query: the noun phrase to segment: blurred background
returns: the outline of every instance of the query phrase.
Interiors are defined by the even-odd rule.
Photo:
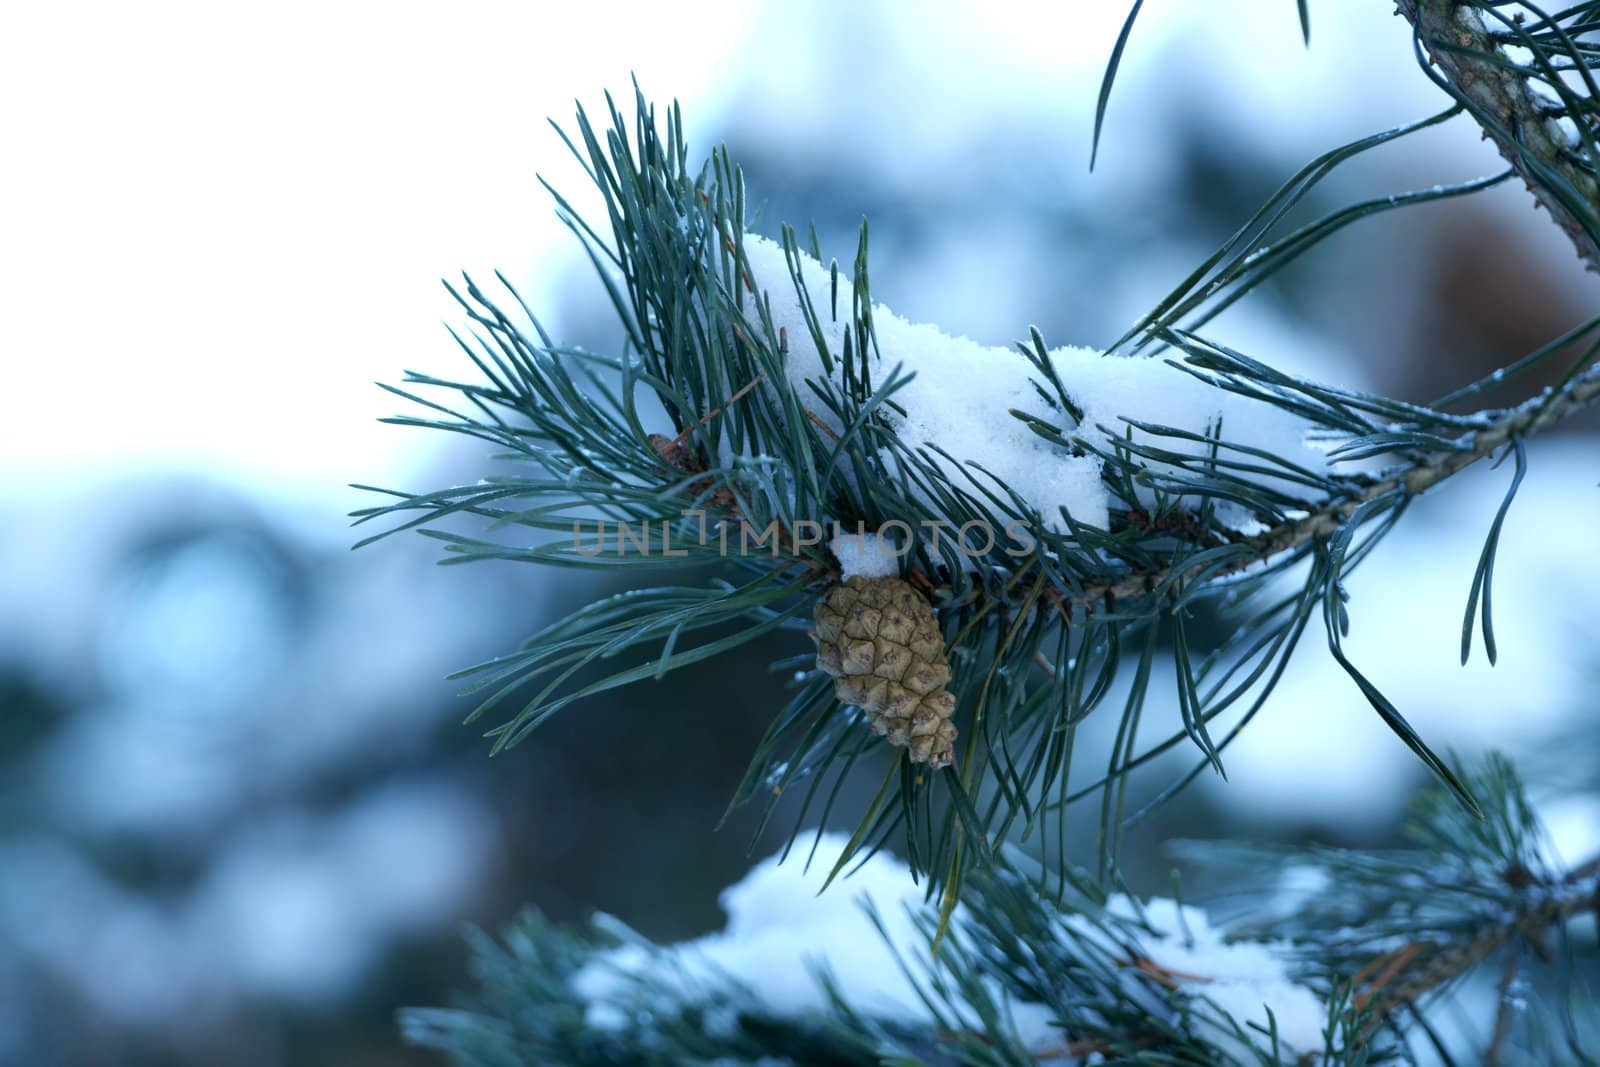
[[[748,867],[754,812],[716,823],[784,689],[766,662],[805,650],[796,636],[570,709],[525,745],[491,760],[446,674],[499,651],[603,590],[600,579],[504,564],[438,569],[432,543],[404,536],[353,553],[346,512],[372,502],[349,481],[417,490],[479,477],[483,456],[464,444],[376,423],[403,406],[372,384],[414,370],[470,374],[440,323],[458,321],[436,278],[503,269],[561,340],[604,350],[620,338],[602,294],[534,175],[589,204],[581,174],[545,121],[632,91],[682,102],[694,148],[727,142],[744,165],[763,233],[814,219],[826,253],[849,262],[860,217],[872,220],[874,293],[900,314],[998,345],[1037,325],[1051,344],[1107,345],[1311,156],[1355,137],[1441,110],[1446,100],[1415,68],[1407,29],[1381,4],[1313,3],[1309,51],[1289,0],[1149,4],[1130,40],[1094,174],[1087,168],[1095,94],[1126,5],[742,4],[705,0],[690,7],[532,4],[10,5],[0,17],[0,361],[0,1064],[426,1064],[396,1038],[395,1008],[442,1002],[465,981],[464,923],[497,928],[528,902],[563,920],[602,909],[663,940],[719,926],[714,894]],[[1495,586],[1501,664],[1457,666],[1460,617],[1477,554],[1510,472],[1473,471],[1422,504],[1353,583],[1351,654],[1438,747],[1508,747],[1536,782],[1559,848],[1578,861],[1600,849],[1600,744],[1595,743],[1600,452],[1593,421],[1539,441],[1503,539]],[[1360,223],[1218,321],[1215,337],[1264,361],[1335,382],[1424,402],[1513,359],[1593,314],[1597,284],[1519,186]],[[1137,832],[1129,874],[1144,892],[1168,890],[1160,843],[1173,835],[1389,845],[1422,772],[1310,640],[1274,700],[1231,753],[1229,783],[1204,780]],[[1454,123],[1361,160],[1322,191],[1320,206],[1495,172],[1501,164],[1469,123]],[[795,811],[783,809],[756,855],[775,848]]]

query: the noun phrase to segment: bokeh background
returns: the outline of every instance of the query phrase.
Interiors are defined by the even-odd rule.
[[[825,251],[848,263],[860,218],[872,220],[874,293],[901,314],[999,345],[1037,325],[1051,343],[1106,345],[1313,154],[1444,107],[1387,4],[1313,2],[1309,51],[1289,0],[1150,4],[1131,37],[1095,173],[1087,165],[1095,96],[1125,5],[698,3],[689,5],[10,5],[0,17],[0,396],[0,1064],[423,1064],[392,1024],[398,1005],[441,1003],[465,981],[464,923],[497,928],[528,902],[563,920],[604,909],[658,939],[686,937],[719,925],[714,895],[749,865],[753,812],[717,824],[749,752],[785,694],[766,662],[805,650],[796,636],[570,709],[521,748],[491,759],[445,674],[501,650],[604,589],[600,579],[502,564],[439,569],[432,543],[404,536],[353,553],[346,512],[372,502],[348,482],[418,489],[480,476],[477,449],[375,421],[404,408],[372,384],[408,369],[467,374],[441,323],[458,321],[436,278],[503,269],[562,339],[603,350],[619,340],[604,299],[535,174],[587,204],[582,176],[545,120],[632,90],[682,102],[695,148],[726,142],[744,164],[763,232],[815,220]],[[1475,471],[1426,501],[1354,582],[1352,655],[1438,746],[1511,749],[1535,781],[1558,846],[1578,861],[1600,848],[1597,444],[1593,421],[1540,442],[1502,543],[1495,588],[1502,661],[1456,666],[1460,616],[1477,553],[1509,472]],[[1424,402],[1522,354],[1593,313],[1598,288],[1521,188],[1360,223],[1218,321],[1216,337],[1261,359],[1326,379]],[[1129,874],[1145,892],[1168,889],[1160,842],[1175,835],[1390,845],[1422,773],[1309,640],[1276,699],[1231,753],[1229,782],[1204,780],[1140,829],[1129,848]],[[1361,160],[1319,194],[1320,206],[1494,172],[1500,164],[1469,123],[1455,123]],[[756,855],[780,843],[786,807]]]

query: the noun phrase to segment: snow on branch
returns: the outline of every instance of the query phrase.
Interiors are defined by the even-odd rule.
[[[913,1062],[1072,1064],[1137,1048],[1133,1062],[1297,1063],[1329,1047],[1330,1007],[1320,995],[1290,976],[1288,944],[1227,941],[1201,910],[1167,899],[1073,898],[1059,909],[1012,876],[991,884],[978,908],[1025,906],[1051,918],[1038,930],[1007,925],[1012,915],[957,912],[942,950],[929,945],[937,920],[905,866],[882,852],[857,865],[845,879],[819,895],[823,872],[844,852],[844,837],[824,835],[813,856],[769,857],[720,896],[728,920],[723,930],[671,946],[656,945],[601,915],[592,938],[552,980],[548,959],[499,957],[484,992],[516,1021],[579,1014],[594,1052],[650,1049],[658,1059],[699,1046],[781,1058],[832,1033],[834,1062],[875,1064],[895,1055]],[[488,1021],[467,1012],[409,1012],[413,1039],[460,1052],[466,1036]],[[1030,950],[1053,974],[1048,994],[1029,1000],[1024,976],[976,948],[978,939],[1014,948],[1023,929],[1032,938]],[[556,1028],[523,1032],[521,1053],[544,1062],[589,1062],[561,1046],[574,1036]],[[531,919],[515,935],[552,943],[551,933]]]
[[[1327,473],[1329,457],[1306,444],[1311,422],[1260,400],[1224,390],[1166,360],[1105,355],[1083,347],[1059,347],[1045,354],[1050,381],[1061,383],[1061,394],[1050,392],[1026,350],[985,345],[945,333],[935,325],[911,323],[879,303],[870,309],[873,345],[868,362],[881,382],[894,370],[912,376],[895,390],[887,417],[896,434],[910,447],[937,446],[929,455],[936,469],[951,483],[1003,485],[1040,513],[1049,527],[1065,533],[1067,521],[1104,530],[1117,499],[1102,477],[1104,462],[1137,427],[1159,427],[1203,440],[1225,439],[1233,451],[1269,454],[1310,471]],[[850,277],[837,277],[813,257],[749,233],[742,244],[754,284],[769,297],[773,344],[786,346],[785,370],[793,387],[804,395],[808,383],[826,379],[844,387],[846,334],[850,328]],[[1175,463],[1149,458],[1143,465],[1156,476],[1177,477],[1184,471]],[[1140,484],[1129,506],[1155,507],[1158,490],[1152,484]],[[1292,492],[1302,488],[1270,474],[1253,479],[1262,486]],[[1178,492],[1173,499],[1193,508],[1198,498]],[[1059,431],[1053,440],[1034,429],[1043,424]],[[1234,521],[1247,524],[1250,516],[1236,508]]]

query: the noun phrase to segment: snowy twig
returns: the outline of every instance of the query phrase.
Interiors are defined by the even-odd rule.
[[[1600,401],[1600,364],[1573,379],[1564,389],[1537,397],[1505,413],[1471,437],[1469,449],[1430,454],[1421,461],[1366,485],[1358,492],[1336,500],[1300,518],[1239,541],[1250,548],[1249,554],[1223,566],[1194,566],[1180,575],[1183,582],[1206,571],[1211,579],[1232,575],[1289,550],[1331,538],[1351,515],[1367,503],[1393,495],[1416,496],[1516,440],[1532,436]],[[1175,572],[1170,566],[1091,583],[1065,599],[1084,607],[1142,596],[1171,583]]]
[[[1397,11],[1410,22],[1420,43],[1426,46],[1433,64],[1452,92],[1466,105],[1485,132],[1572,242],[1590,271],[1600,272],[1600,246],[1592,229],[1584,225],[1554,185],[1558,181],[1592,207],[1600,204],[1600,188],[1594,175],[1572,158],[1570,141],[1553,118],[1525,75],[1493,59],[1500,50],[1474,7],[1452,0],[1397,0]]]

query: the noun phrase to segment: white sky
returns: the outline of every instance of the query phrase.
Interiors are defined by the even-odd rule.
[[[381,479],[433,441],[373,421],[404,406],[371,383],[398,380],[403,368],[454,368],[455,350],[439,324],[450,312],[437,279],[464,268],[530,277],[535,255],[561,233],[534,173],[565,174],[559,144],[542,119],[570,116],[575,95],[597,103],[600,89],[628,92],[630,74],[692,102],[705,92],[729,49],[743,21],[732,4],[698,4],[692,42],[673,32],[683,13],[671,5],[644,5],[622,18],[612,5],[499,4],[77,5],[8,5],[0,35],[0,141],[9,160],[0,176],[0,358],[5,362],[5,418],[0,421],[0,480],[129,464],[161,464],[324,494],[350,480]]]
[[[449,375],[462,365],[440,322],[459,321],[437,283],[441,276],[503,268],[538,306],[542,265],[570,252],[535,172],[570,190],[584,185],[543,118],[570,118],[574,96],[596,107],[605,88],[625,97],[634,72],[655,100],[682,99],[694,127],[710,127],[738,55],[757,72],[743,84],[777,124],[809,107],[853,108],[903,156],[938,151],[941,131],[1024,100],[1052,100],[1041,136],[1086,137],[1099,78],[1126,5],[985,5],[888,4],[867,21],[848,3],[795,7],[700,0],[689,9],[670,4],[305,4],[11,4],[0,18],[0,149],[0,341],[5,407],[0,423],[0,488],[153,467],[210,474],[323,506],[355,503],[346,481],[399,484],[438,441],[374,422],[406,406],[373,386],[411,367]],[[1253,0],[1252,41],[1218,60],[1223,82],[1245,69],[1302,84],[1343,55],[1338,25],[1325,18],[1323,51],[1303,52],[1291,4]],[[900,100],[856,100],[835,71],[808,70],[796,35],[817,31],[825,42],[859,30],[921,56]],[[1199,10],[1147,5],[1123,69],[1134,72],[1182,17],[1204,27]],[[1118,157],[1116,116],[1143,104],[1126,78],[1113,101],[1104,182],[1141,155],[1128,128]]]

